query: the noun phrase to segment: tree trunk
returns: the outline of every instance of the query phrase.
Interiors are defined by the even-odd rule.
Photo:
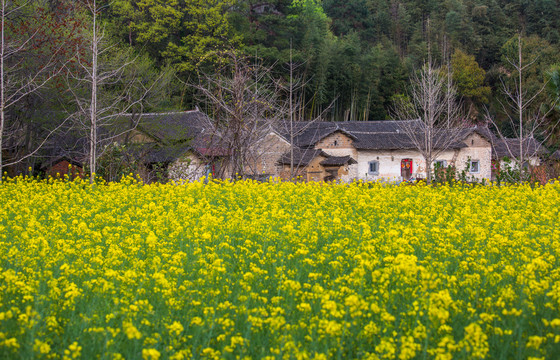
[[[96,1],[94,0],[93,5],[93,26],[92,57],[92,70],[91,74],[92,82],[92,88],[90,110],[90,154],[89,158],[90,168],[90,183],[93,183],[95,179],[96,167],[96,161],[97,155],[96,153],[97,139],[97,75],[98,49],[96,15],[97,10],[96,5]]]
[[[3,180],[3,155],[2,151],[3,147],[3,138],[5,122],[5,82],[4,75],[5,46],[5,20],[6,0],[1,0],[1,17],[0,19],[1,23],[0,58],[0,185]]]
[[[519,70],[519,85],[518,100],[519,124],[520,128],[519,133],[519,144],[520,148],[519,165],[519,182],[523,182],[524,178],[523,169],[524,156],[523,147],[523,130],[523,102],[522,79],[522,68],[523,70],[522,61],[522,53],[521,34],[518,34],[518,44]]]

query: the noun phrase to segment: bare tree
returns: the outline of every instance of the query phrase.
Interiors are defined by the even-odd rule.
[[[524,59],[522,48],[522,36],[518,33],[516,57],[506,57],[507,63],[512,67],[514,71],[511,77],[513,85],[509,86],[502,80],[502,91],[506,98],[507,102],[501,104],[503,111],[507,116],[510,125],[514,132],[514,138],[505,138],[498,125],[488,111],[486,117],[488,122],[492,124],[498,133],[498,138],[494,140],[493,146],[502,150],[514,163],[514,169],[515,179],[508,179],[512,181],[516,180],[521,182],[530,180],[531,174],[527,166],[529,158],[536,156],[540,148],[540,144],[534,139],[539,138],[546,140],[552,133],[546,133],[544,128],[548,115],[558,103],[559,99],[554,99],[552,106],[545,110],[543,106],[539,106],[536,102],[547,86],[546,80],[541,87],[532,93],[528,92],[524,85],[524,72],[535,64],[538,59],[538,55],[529,60]]]
[[[286,104],[281,98],[280,84],[271,77],[271,68],[263,66],[233,52],[229,52],[224,55],[225,63],[214,75],[200,74],[200,83],[192,85],[199,93],[202,101],[207,103],[210,107],[210,113],[206,121],[205,128],[209,130],[207,146],[218,148],[228,155],[222,164],[220,176],[227,176],[228,171],[231,176],[244,176],[256,173],[256,165],[264,150],[263,143],[266,137],[273,129],[273,125],[281,121],[287,112],[285,108]]]
[[[168,71],[164,71],[158,76],[151,73],[149,66],[144,63],[140,63],[138,56],[132,56],[128,50],[123,50],[107,39],[103,26],[100,22],[99,15],[106,6],[100,6],[96,0],[87,0],[83,3],[91,15],[91,25],[88,38],[86,42],[87,49],[77,49],[77,55],[80,68],[78,73],[70,73],[68,83],[78,109],[75,118],[80,129],[87,130],[88,149],[87,154],[90,182],[94,181],[97,165],[97,160],[103,149],[100,145],[107,144],[135,128],[139,121],[147,98],[157,87],[161,88],[170,78]],[[132,111],[136,116],[129,116]]]
[[[63,67],[57,59],[58,50],[54,49],[41,63],[31,68],[28,62],[23,60],[31,55],[26,53],[32,45],[38,30],[19,40],[14,34],[9,35],[8,28],[10,23],[18,18],[29,3],[25,3],[19,6],[14,5],[10,0],[0,0],[0,20],[1,24],[0,39],[0,183],[2,182],[3,166],[12,165],[35,154],[60,125],[54,129],[50,130],[34,150],[6,164],[3,158],[4,142],[4,137],[8,124],[9,110],[24,99],[42,88],[50,81],[59,74]]]
[[[304,133],[316,135],[320,131],[318,123],[323,121],[327,113],[331,110],[336,99],[323,109],[313,118],[304,119],[305,108],[308,108],[313,99],[306,103],[304,99],[307,83],[302,76],[293,76],[298,68],[305,65],[305,62],[299,63],[294,62],[292,54],[292,49],[290,43],[290,61],[286,65],[289,76],[288,83],[281,83],[280,88],[283,93],[282,101],[286,103],[280,107],[286,111],[282,121],[276,124],[276,128],[286,137],[289,142],[290,149],[289,151],[290,179],[295,179],[301,172],[301,167],[305,165],[303,162],[305,155],[312,153],[315,149],[302,149],[297,146],[296,142],[296,138]]]
[[[430,55],[428,61],[418,72],[413,74],[411,80],[411,87],[409,98],[403,97],[396,101],[392,110],[394,120],[415,119],[419,121],[402,121],[401,126],[402,130],[406,133],[413,148],[420,152],[426,162],[427,182],[432,182],[432,164],[442,152],[447,150],[456,142],[460,140],[464,133],[460,127],[461,116],[461,108],[455,97],[456,92],[454,88],[448,84],[448,81],[440,69],[434,67]]]

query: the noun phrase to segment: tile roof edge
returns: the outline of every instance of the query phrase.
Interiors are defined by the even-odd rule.
[[[177,111],[162,112],[142,113],[129,113],[112,115],[116,117],[119,116],[129,116],[138,115],[140,116],[167,115],[184,114],[198,112],[202,113],[200,110],[196,109],[193,110]]]

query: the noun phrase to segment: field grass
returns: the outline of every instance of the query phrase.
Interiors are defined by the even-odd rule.
[[[92,186],[79,182],[59,182],[17,179],[0,184],[0,358],[165,359],[216,358],[239,359],[497,359],[560,358],[560,185],[491,187],[405,186],[359,183],[352,185],[237,182],[141,185],[128,178],[119,183]]]

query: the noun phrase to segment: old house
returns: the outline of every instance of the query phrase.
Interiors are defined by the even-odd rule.
[[[425,160],[402,127],[413,124],[419,120],[401,121],[294,122],[291,127],[283,123],[272,124],[267,135],[254,144],[251,157],[246,159],[245,172],[242,176],[261,179],[277,176],[286,179],[298,176],[307,181],[327,181],[378,180],[392,182],[423,178],[427,176],[427,165],[433,169],[437,164],[443,167],[452,166],[457,171],[463,171],[469,179],[480,181],[493,179],[492,163],[503,156],[503,146],[515,149],[515,144],[502,143],[486,128],[475,127],[449,130],[459,132],[458,140],[447,144],[445,148],[438,149],[439,154],[433,164],[425,164]],[[133,132],[128,135],[128,141],[139,146],[142,151],[138,153],[147,169],[164,165],[167,178],[175,180],[183,179],[194,180],[211,174],[216,177],[230,177],[226,160],[231,155],[216,136],[206,129],[205,113],[195,110],[191,111],[154,114],[144,114]]]
[[[342,156],[333,156],[319,149],[304,149],[296,148],[293,153],[289,152],[284,154],[277,162],[281,165],[281,169],[278,175],[282,178],[287,179],[294,177],[300,177],[307,181],[330,181],[335,180],[350,181],[350,166],[357,163],[350,155]],[[295,163],[295,166],[290,165]]]
[[[524,139],[522,143],[518,139],[510,138],[500,138],[493,136],[492,147],[493,152],[492,179],[495,180],[500,172],[511,170],[515,170],[519,168],[518,159],[523,157],[523,169],[531,174],[533,180],[545,183],[550,176],[549,172],[542,162],[542,158],[546,155],[546,151],[543,145],[537,140],[532,137]],[[521,144],[523,149],[523,155],[521,153]]]
[[[298,151],[294,157],[294,166],[298,168],[298,174],[308,178],[317,177],[304,174],[325,172],[327,164],[336,164],[345,170],[334,173],[329,179],[347,181],[356,179],[392,181],[397,182],[414,178],[425,178],[427,170],[424,159],[402,127],[405,121],[372,121],[360,122],[336,122],[298,123],[299,130],[294,139],[294,144]],[[435,162],[445,167],[450,165],[458,169],[465,169],[469,177],[479,180],[491,178],[492,147],[490,139],[484,129],[471,128],[458,130],[461,134],[460,141],[453,142],[443,149]],[[282,175],[286,174],[285,168],[290,165],[288,152],[281,157],[281,162],[284,167]],[[309,154],[322,159],[313,162]],[[287,140],[287,133],[278,132]],[[327,162],[326,155],[333,158]],[[417,120],[409,120],[407,125]]]
[[[560,150],[557,150],[551,154],[548,158],[546,162],[547,173],[548,179],[559,179],[560,177]]]
[[[492,141],[493,153],[493,159],[500,162],[502,168],[508,160],[518,159],[521,155],[521,143],[523,146],[523,157],[527,163],[525,166],[539,166],[541,161],[541,156],[545,154],[545,150],[541,143],[532,137],[524,139],[522,143],[518,139],[510,138],[498,138],[494,136]]]
[[[163,179],[178,180],[195,180],[205,176],[226,177],[230,176],[228,169],[223,166],[224,160],[228,155],[227,150],[222,147],[219,140],[206,130],[205,114],[197,110],[188,111],[142,114],[133,129],[120,137],[119,142],[127,144],[136,161],[141,165],[138,171],[143,179],[149,182]]]

